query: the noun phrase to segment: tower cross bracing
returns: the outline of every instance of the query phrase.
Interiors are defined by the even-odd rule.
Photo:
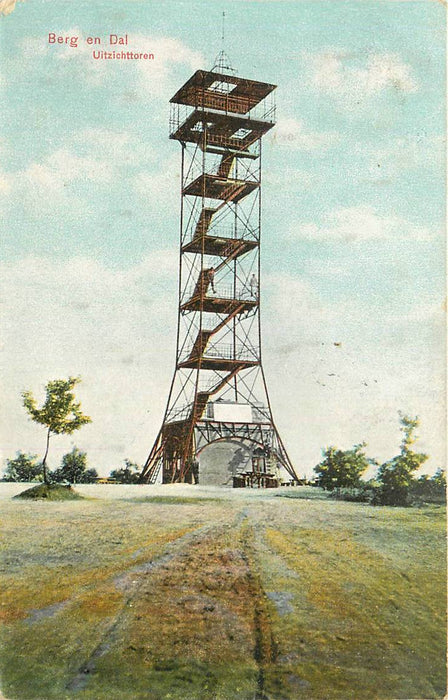
[[[153,483],[162,475],[162,482],[198,482],[207,467],[201,456],[209,445],[223,441],[241,445],[251,457],[258,486],[274,485],[281,471],[291,480],[298,479],[274,423],[261,359],[260,291],[261,187],[261,139],[275,124],[274,85],[246,79],[222,72],[198,70],[171,98],[170,137],[182,144],[178,327],[175,370],[162,425],[142,472],[142,481]],[[234,484],[241,478],[241,468],[232,474]]]

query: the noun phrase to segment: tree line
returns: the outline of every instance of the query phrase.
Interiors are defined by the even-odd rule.
[[[46,483],[51,484],[61,483],[66,484],[97,483],[100,478],[96,470],[87,466],[87,454],[75,447],[71,451],[63,456],[59,467],[53,471],[46,469]],[[43,464],[36,454],[28,454],[18,451],[15,458],[6,460],[6,468],[1,480],[5,482],[44,482]],[[111,471],[107,480],[113,483],[130,484],[138,483],[142,467],[125,458],[123,467]]]
[[[38,459],[37,455],[23,453],[19,451],[14,459],[7,459],[5,472],[2,480],[8,482],[26,482],[43,481],[48,484],[63,483],[75,484],[78,483],[92,483],[96,482],[98,478],[98,474],[95,469],[87,467],[87,454],[75,447],[71,451],[63,456],[60,466],[53,471],[46,468],[44,477],[43,461]]]
[[[443,502],[446,498],[446,472],[440,468],[432,477],[425,474],[416,479],[415,474],[429,457],[425,454],[413,450],[419,418],[400,413],[400,427],[402,438],[399,454],[382,464],[367,456],[365,449],[367,445],[363,442],[346,451],[330,446],[323,451],[323,460],[313,468],[316,475],[311,484],[322,488],[336,498],[366,502],[376,505],[404,506],[426,501]],[[93,483],[99,479],[97,471],[87,467],[87,455],[76,447],[63,456],[60,466],[54,471],[47,469],[47,459],[52,436],[72,433],[91,422],[91,418],[82,412],[80,402],[75,399],[74,389],[81,380],[77,377],[70,377],[66,380],[55,380],[48,382],[45,388],[45,399],[40,409],[31,391],[25,391],[22,395],[23,404],[28,414],[33,421],[45,427],[46,434],[45,453],[40,462],[37,456],[18,452],[15,458],[7,460],[3,481],[42,481],[46,484],[63,483]],[[124,459],[125,466],[111,471],[108,481],[125,484],[139,483],[141,467],[128,459]],[[376,477],[368,480],[363,479],[363,475],[371,465],[377,467]]]
[[[5,472],[2,480],[9,482],[23,482],[42,481],[46,484],[67,483],[71,484],[82,483],[95,483],[99,478],[96,470],[87,467],[87,455],[76,447],[63,456],[61,464],[55,471],[48,470],[47,461],[51,439],[55,436],[64,434],[69,435],[91,422],[91,418],[82,412],[80,402],[75,399],[74,389],[81,381],[80,377],[70,377],[66,380],[52,380],[45,385],[45,399],[39,408],[31,391],[22,392],[23,404],[32,421],[44,426],[46,438],[44,455],[41,461],[37,456],[19,451],[14,459],[7,459]],[[125,460],[125,467],[111,472],[110,479],[119,483],[138,483],[141,468],[129,460]]]
[[[334,497],[347,500],[366,502],[376,505],[405,506],[426,502],[446,502],[446,472],[441,468],[432,476],[424,474],[416,478],[415,474],[428,458],[427,454],[414,451],[412,447],[416,440],[416,430],[419,424],[418,418],[400,413],[400,429],[403,434],[399,453],[391,459],[381,464],[366,455],[365,451],[366,443],[360,443],[345,451],[330,446],[323,451],[323,460],[313,468],[316,476],[312,483],[331,493]],[[377,473],[373,479],[363,480],[363,475],[371,465],[377,467]]]

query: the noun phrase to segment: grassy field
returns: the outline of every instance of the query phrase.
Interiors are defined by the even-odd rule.
[[[106,487],[80,487],[87,500],[56,502],[11,500],[4,490],[2,502],[3,525],[2,590],[2,690],[7,700],[139,700],[245,700],[410,699],[443,698],[445,691],[445,613],[446,609],[445,508],[433,506],[418,509],[384,508],[319,499],[305,490],[252,492],[186,487]]]

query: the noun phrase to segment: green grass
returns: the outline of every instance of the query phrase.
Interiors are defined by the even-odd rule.
[[[302,486],[297,488],[291,488],[290,490],[286,490],[273,494],[277,497],[294,499],[317,500],[325,500],[330,498],[330,494],[323,489],[319,487],[306,486]]]
[[[197,505],[213,503],[220,503],[222,499],[210,497],[205,497],[197,498],[185,496],[145,496],[141,497],[127,498],[124,500],[141,503],[151,503],[163,505]]]
[[[2,583],[2,689],[8,700],[253,700],[256,692],[273,700],[394,700],[414,698],[443,698],[445,690],[445,508],[434,506],[416,509],[374,508],[363,504],[278,497],[268,492],[261,497],[200,499],[171,496],[129,501],[88,500],[56,503],[16,501],[5,502]]]
[[[288,670],[311,687],[318,687],[322,697],[423,698],[444,697],[443,659],[445,650],[444,631],[444,584],[443,555],[438,562],[428,547],[436,545],[440,557],[444,550],[443,531],[428,527],[429,519],[418,518],[410,511],[397,513],[388,509],[375,514],[373,521],[365,521],[356,509],[356,521],[349,512],[343,523],[313,527],[269,527],[265,533],[266,547],[271,557],[277,557],[287,565],[290,575],[285,579],[283,567],[276,578],[271,575],[275,566],[263,563],[271,587],[288,591],[300,616],[272,614],[282,657],[289,658]]]

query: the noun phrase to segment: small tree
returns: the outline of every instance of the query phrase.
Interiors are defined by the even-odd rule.
[[[124,459],[125,467],[111,471],[110,474],[110,478],[122,484],[134,484],[139,483],[141,468],[138,464],[132,462],[128,459]]]
[[[46,398],[41,408],[37,408],[36,401],[31,392],[27,391],[22,394],[23,404],[33,421],[43,425],[47,428],[46,448],[42,463],[44,482],[48,485],[48,478],[46,464],[49,448],[50,439],[52,435],[71,434],[87,423],[91,422],[91,418],[82,414],[80,403],[75,401],[73,388],[82,380],[78,377],[70,377],[66,380],[57,380],[49,381],[46,386]]]
[[[98,475],[95,469],[87,469],[87,457],[86,453],[81,451],[75,446],[72,451],[64,455],[62,459],[62,463],[60,468],[51,474],[51,480],[57,482],[61,482],[65,481],[71,484],[78,483],[91,483],[95,482]]]
[[[380,503],[384,505],[403,506],[408,504],[410,489],[415,480],[413,475],[428,458],[427,454],[414,452],[411,447],[417,438],[415,431],[419,424],[418,418],[399,413],[400,417],[400,429],[403,434],[401,445],[400,454],[394,457],[380,466],[377,477],[380,484],[380,491],[379,495]]]
[[[316,484],[326,490],[332,490],[342,488],[354,488],[360,485],[361,476],[374,461],[367,457],[363,449],[367,443],[360,443],[349,450],[343,451],[333,446],[328,447],[323,453],[324,458],[322,462],[317,465],[314,470],[317,475]]]
[[[26,454],[20,451],[19,450],[15,459],[7,459],[6,464],[6,469],[2,480],[6,482],[30,482],[38,479],[42,474],[42,464],[38,460],[37,455]]]

